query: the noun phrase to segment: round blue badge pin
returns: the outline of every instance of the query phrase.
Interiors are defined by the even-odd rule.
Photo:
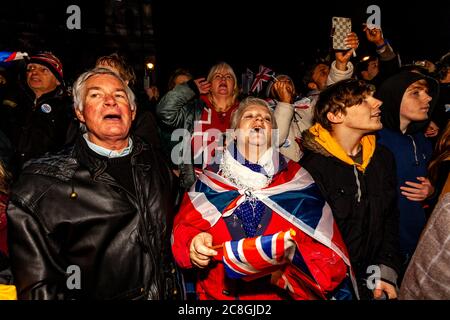
[[[52,110],[51,106],[48,104],[42,104],[41,107],[41,111],[45,113],[50,113]]]

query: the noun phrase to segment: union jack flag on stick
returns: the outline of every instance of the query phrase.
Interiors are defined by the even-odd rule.
[[[269,68],[262,65],[259,66],[259,71],[255,76],[253,83],[250,89],[251,94],[252,93],[257,93],[261,92],[263,88],[263,84],[270,81],[275,78],[274,77],[275,72]]]

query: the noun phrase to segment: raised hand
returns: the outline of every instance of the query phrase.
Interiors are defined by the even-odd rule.
[[[211,83],[205,80],[207,79],[204,78],[197,78],[199,79],[195,79],[194,82],[196,85],[200,93],[201,94],[205,94],[209,93],[209,92],[211,88]]]
[[[273,84],[273,88],[279,98],[280,101],[283,102],[288,103],[292,103],[294,93],[294,89],[290,81],[282,80],[278,80]]]
[[[383,293],[386,293],[388,297],[385,298],[390,299],[396,299],[397,297],[397,292],[394,286],[388,283],[381,280],[377,283],[377,287],[373,290],[373,296],[375,300],[380,299],[383,297]]]
[[[428,126],[425,132],[425,136],[428,137],[434,137],[438,135],[439,131],[439,127],[432,121],[431,121]]]
[[[367,40],[373,43],[377,46],[383,45],[385,40],[384,39],[381,29],[377,28],[375,28],[369,29],[365,23],[363,31],[365,32]]]
[[[345,43],[350,49],[346,51],[336,51],[335,56],[337,69],[345,71],[347,67],[347,64],[353,54],[354,49],[356,49],[359,45],[359,40],[356,34],[357,33],[352,32],[350,33],[349,33],[345,40]]]

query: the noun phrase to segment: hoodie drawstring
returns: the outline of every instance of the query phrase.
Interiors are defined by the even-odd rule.
[[[415,161],[416,165],[419,165],[419,163],[417,155],[417,147],[415,143],[414,138],[410,135],[407,136],[412,140],[412,141],[414,152]]]
[[[358,197],[357,199],[358,203],[360,202],[361,198],[361,190],[359,178],[358,172],[356,166],[357,165],[353,165],[355,177],[356,178],[356,182],[358,189],[357,193]]]

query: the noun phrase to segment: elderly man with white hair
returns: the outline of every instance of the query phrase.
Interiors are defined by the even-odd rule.
[[[19,299],[165,299],[176,298],[180,292],[174,266],[171,261],[168,232],[172,204],[172,176],[160,153],[136,137],[130,136],[130,127],[137,111],[133,93],[117,73],[99,67],[82,74],[75,83],[73,91],[75,111],[78,118],[86,127],[86,133],[80,136],[72,148],[29,162],[13,189],[8,210],[11,263]]]

